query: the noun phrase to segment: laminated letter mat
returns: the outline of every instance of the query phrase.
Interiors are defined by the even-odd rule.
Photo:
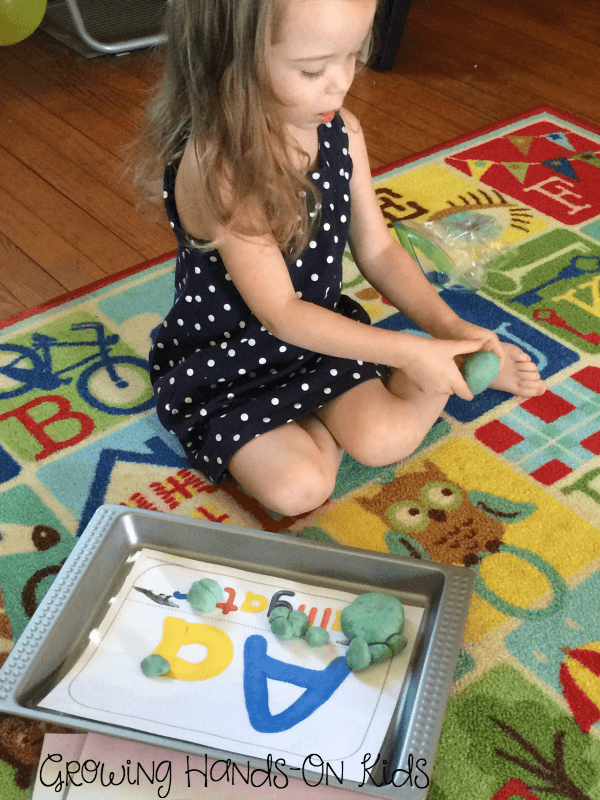
[[[339,614],[356,596],[194,561],[149,550],[138,551],[135,566],[81,658],[54,690],[39,704],[43,707],[219,748],[275,760],[301,769],[310,749],[346,780],[360,781],[364,775],[362,763],[365,752],[377,752],[384,739],[403,682],[424,608],[405,606],[405,633],[409,645],[396,657],[356,674],[349,669],[344,656],[346,639],[339,626]],[[274,593],[294,597],[294,603],[332,620],[329,644],[312,649],[302,640],[281,641],[270,631],[265,612]],[[199,614],[186,599],[191,584],[207,577],[226,587],[231,602],[221,602],[211,613]],[[156,652],[172,664],[168,675],[149,679],[140,673],[140,660]]]

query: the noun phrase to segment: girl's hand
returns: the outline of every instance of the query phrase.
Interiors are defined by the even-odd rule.
[[[455,394],[465,400],[472,400],[473,396],[459,370],[454,357],[474,353],[484,348],[482,339],[446,340],[442,340],[419,337],[418,341],[403,364],[402,369],[408,379],[422,391],[427,394],[436,393],[451,395]]]
[[[485,350],[493,352],[500,360],[500,367],[502,367],[504,360],[504,349],[501,342],[496,334],[492,331],[488,329],[460,319],[452,328],[452,330],[445,331],[442,338],[454,340],[473,340],[479,342],[480,346],[475,349],[480,350]]]

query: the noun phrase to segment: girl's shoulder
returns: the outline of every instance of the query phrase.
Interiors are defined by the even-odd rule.
[[[194,142],[189,139],[177,168],[174,184],[174,199],[180,226],[187,235],[198,242],[214,242],[216,248],[223,237],[225,230],[211,213],[206,200],[207,193],[204,189],[205,176],[202,174]],[[224,166],[224,173],[217,181],[216,191],[226,212],[240,217],[240,211],[235,206],[233,195],[230,169]],[[246,198],[243,210],[243,216],[248,229],[259,231],[269,231],[262,208],[256,199]]]
[[[339,111],[339,114],[344,124],[350,139],[354,136],[358,135],[361,129],[360,123],[355,115],[343,106]]]
[[[343,124],[343,129],[348,139],[348,151],[354,167],[360,166],[361,162],[365,160],[366,154],[366,146],[364,140],[364,135],[359,121],[355,115],[346,108],[342,107],[339,112],[339,117]]]
[[[199,213],[199,205],[197,201],[198,193],[198,188],[201,183],[199,169],[193,139],[189,139],[178,166],[175,179],[174,191],[175,203],[181,227],[188,235],[197,240],[212,241],[214,237],[214,232]]]

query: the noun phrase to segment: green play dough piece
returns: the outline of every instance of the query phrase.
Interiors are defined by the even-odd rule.
[[[308,645],[312,647],[319,647],[329,643],[329,634],[326,629],[314,626],[308,628],[304,637]]]
[[[394,654],[391,649],[387,644],[373,644],[369,646],[369,651],[372,663],[379,663],[388,659],[392,657]]]
[[[404,625],[404,612],[401,601],[394,596],[375,592],[371,592],[360,595],[348,606],[343,609],[340,616],[342,631],[349,640],[361,637],[369,643],[383,643],[392,635],[402,632]]]
[[[286,607],[282,606],[278,606],[272,610],[269,616],[269,620],[272,621],[278,617],[282,617],[286,619],[290,616],[290,609]]]
[[[393,651],[394,655],[402,651],[407,645],[407,641],[402,634],[395,634],[386,640],[386,645]]]
[[[466,383],[473,395],[477,395],[486,389],[493,380],[498,376],[500,364],[499,358],[493,353],[489,351],[480,351],[464,358],[462,363],[461,370]]]
[[[292,624],[286,619],[280,616],[271,621],[271,629],[274,634],[280,638],[286,640],[297,638]]]
[[[298,611],[291,611],[288,618],[289,623],[291,624],[297,637],[303,636],[308,629],[309,625],[308,615],[304,612]]]
[[[199,612],[206,613],[214,610],[217,603],[223,599],[223,591],[217,582],[210,578],[206,578],[199,581],[194,582],[187,593],[187,601]]]
[[[348,646],[346,653],[346,661],[348,665],[353,672],[359,672],[369,666],[371,662],[371,654],[369,651],[369,646],[364,639],[353,639]]]
[[[346,651],[346,660],[350,669],[354,671],[359,671],[363,670],[371,664],[371,656],[367,642],[361,638],[354,638],[351,642]]]
[[[141,667],[143,674],[149,677],[155,677],[164,675],[170,671],[170,663],[163,657],[157,654],[152,654],[142,660]]]

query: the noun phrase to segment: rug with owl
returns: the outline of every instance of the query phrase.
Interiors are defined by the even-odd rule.
[[[324,506],[300,518],[275,518],[233,483],[215,486],[189,468],[178,444],[157,422],[146,372],[149,335],[170,308],[174,265],[173,254],[60,302],[4,322],[0,336],[0,659],[2,664],[97,507],[104,503],[117,503],[462,566],[477,573],[476,583],[432,777],[432,800],[541,800],[549,796],[579,800],[600,798],[600,211],[600,128],[544,106],[395,164],[374,173],[375,190],[393,236],[396,222],[409,227],[443,221],[492,227],[505,247],[476,292],[435,269],[423,253],[422,267],[449,305],[464,317],[494,330],[503,341],[515,343],[531,355],[549,389],[544,395],[521,402],[501,392],[487,389],[470,403],[453,397],[419,449],[406,462],[380,469],[363,467],[345,456],[334,493]],[[44,726],[0,717],[0,796],[9,800],[26,798]],[[347,252],[344,290],[363,303],[375,325],[422,334],[363,280]]]

